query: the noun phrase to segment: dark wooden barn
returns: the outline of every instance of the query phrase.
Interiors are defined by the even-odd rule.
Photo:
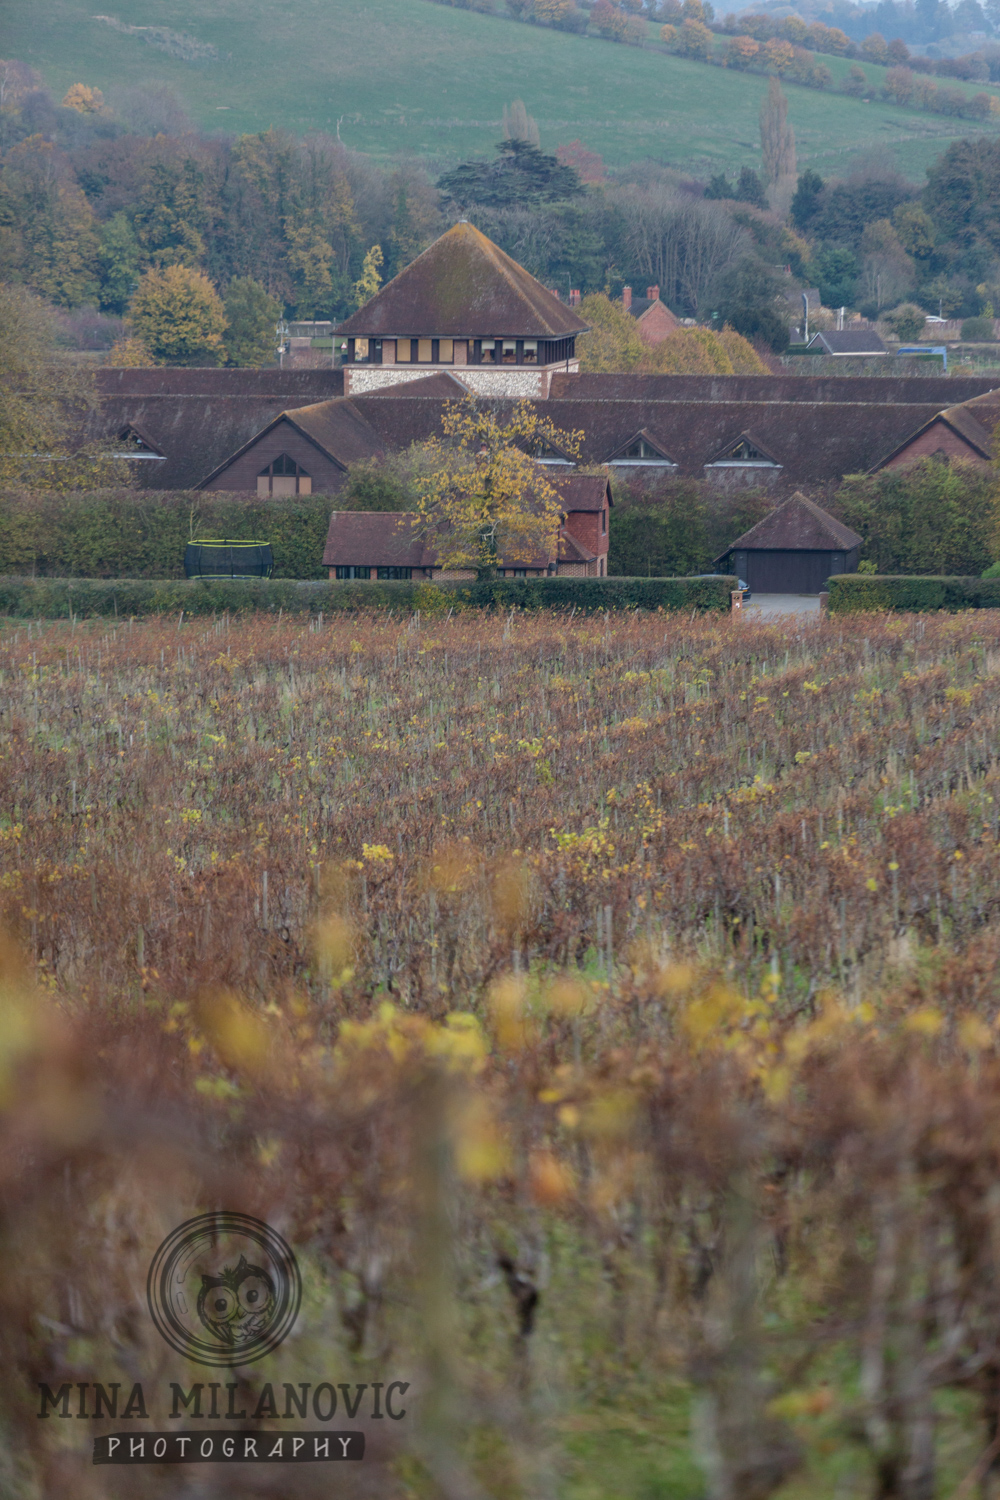
[[[819,594],[829,576],[856,571],[862,538],[800,493],[796,493],[732,543],[715,561],[742,578],[753,593],[786,594]]]

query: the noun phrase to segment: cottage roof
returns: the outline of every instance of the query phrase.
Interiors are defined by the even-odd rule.
[[[733,550],[849,551],[863,543],[860,536],[798,491],[726,548],[714,561],[719,562]]]
[[[584,332],[589,325],[475,227],[464,221],[457,223],[390,281],[364,306],[338,326],[336,334],[354,337],[493,337],[562,338]]]
[[[324,567],[345,566],[424,567],[433,565],[437,552],[427,546],[418,528],[418,515],[410,512],[335,511],[331,515],[323,557]]]
[[[830,355],[883,355],[888,353],[887,348],[880,336],[873,330],[864,330],[820,331],[811,338],[806,348],[820,347]]]
[[[610,507],[613,503],[609,478],[606,474],[594,474],[576,473],[560,475],[548,471],[545,476],[561,496],[564,513],[591,512],[600,512],[606,504]]]
[[[968,445],[974,455],[988,461],[992,460],[992,434],[1000,422],[1000,392],[992,391],[971,400],[932,414],[891,451],[880,458],[870,472],[884,468],[908,449],[922,436],[939,424],[948,427]]]

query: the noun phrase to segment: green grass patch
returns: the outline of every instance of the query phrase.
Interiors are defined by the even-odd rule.
[[[346,145],[382,158],[401,151],[446,162],[489,151],[499,136],[502,106],[519,96],[539,123],[546,149],[579,138],[614,167],[645,156],[699,173],[759,163],[758,109],[768,81],[759,74],[743,74],[640,49],[416,0],[294,0],[279,9],[260,0],[159,0],[121,0],[112,13],[125,26],[163,26],[192,39],[191,60],[157,49],[139,34],[113,30],[81,0],[11,0],[5,10],[5,51],[39,69],[58,98],[76,80],[98,86],[113,98],[115,89],[164,79],[175,88],[199,128],[242,133],[279,125],[301,135],[310,130],[339,131]],[[916,179],[953,138],[998,128],[786,84],[800,160],[827,174],[845,171],[852,158],[876,145],[890,149],[901,171]],[[837,82],[850,64],[823,57]],[[863,64],[866,76],[880,88],[885,69]],[[198,57],[199,43],[216,48],[215,60]]]

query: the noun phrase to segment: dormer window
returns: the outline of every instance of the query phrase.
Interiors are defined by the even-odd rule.
[[[611,458],[610,463],[614,466],[654,466],[662,468],[677,468],[676,462],[644,432],[640,432],[622,449]]]
[[[523,444],[521,449],[541,465],[548,466],[563,466],[572,467],[572,460],[547,440],[539,440],[533,444]]]
[[[759,467],[778,468],[782,467],[774,459],[745,434],[705,467]]]
[[[147,441],[135,427],[128,425],[119,431],[116,436],[116,443],[121,446],[111,456],[132,460],[165,461],[165,456],[152,444]]]
[[[283,496],[306,495],[312,493],[311,477],[288,453],[283,453],[259,473],[257,480],[257,494],[263,496]]]

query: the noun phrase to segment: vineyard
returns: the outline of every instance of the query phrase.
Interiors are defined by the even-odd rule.
[[[306,1290],[299,1325],[266,1363],[215,1375],[269,1426],[263,1382],[408,1381],[407,1420],[369,1423],[366,1463],[337,1471],[337,1494],[421,1499],[732,1500],[984,1496],[1000,1463],[1000,763],[1000,619],[985,611],[957,616],[849,616],[770,624],[647,613],[387,617],[105,620],[5,626],[0,643],[0,1233],[5,1273],[0,1283],[0,1491],[20,1499],[180,1494],[174,1471],[92,1469],[89,1442],[112,1423],[37,1419],[38,1383],[204,1381],[158,1338],[145,1313],[145,1267],[172,1226],[214,1204],[266,1218],[296,1246]],[[240,1467],[213,1476],[212,1496],[329,1494],[320,1477]]]

